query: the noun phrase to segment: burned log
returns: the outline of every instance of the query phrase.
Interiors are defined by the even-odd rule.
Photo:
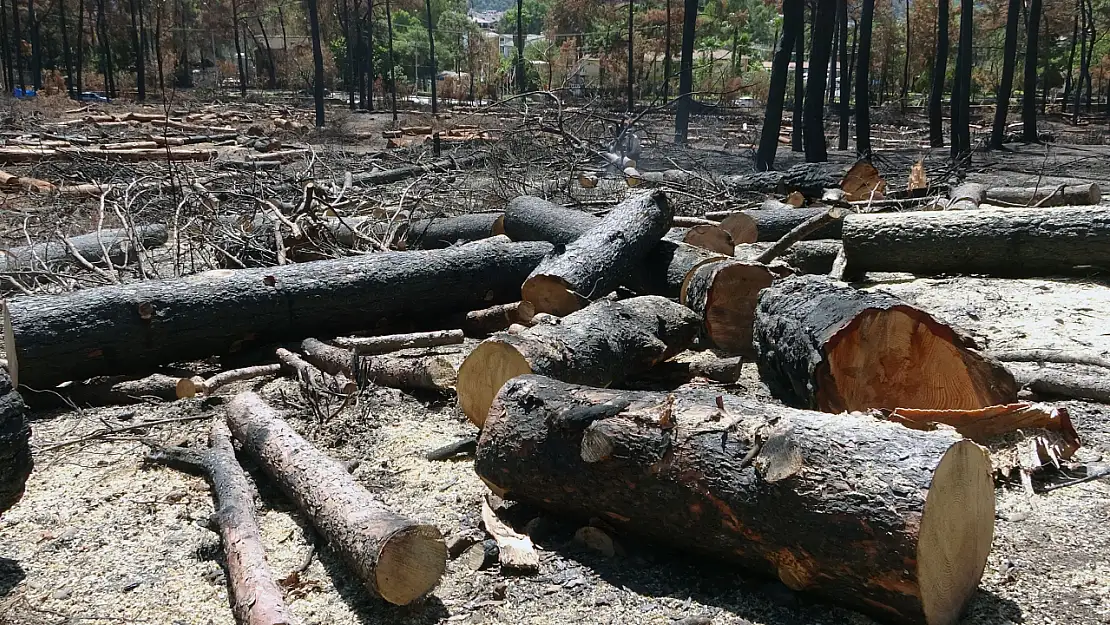
[[[841,240],[823,239],[822,240],[800,241],[794,244],[778,259],[801,273],[808,274],[827,274],[831,271],[834,261],[843,248]],[[773,244],[768,241],[759,243],[735,246],[734,254],[736,258],[742,260],[753,261]]]
[[[286,491],[311,520],[314,526],[372,593],[393,604],[406,605],[428,593],[438,582],[446,567],[447,549],[438,528],[396,514],[385,508],[338,463],[322,453],[299,435],[257,394],[248,392],[237,395],[228,406],[228,425],[245,452],[257,461],[263,470]]]
[[[497,392],[506,381],[518,375],[536,373],[572,382],[605,385],[645,371],[681,352],[692,342],[699,324],[697,316],[687,308],[659,296],[646,296],[617,301],[600,300],[551,324],[538,324],[517,334],[499,333],[484,341],[470,353],[459,368],[457,386],[460,407],[470,420],[480,427]]]
[[[980,204],[984,203],[986,196],[986,186],[975,183],[964,183],[950,189],[949,194],[949,200],[945,208],[948,210],[971,210],[979,208]]]
[[[1015,401],[1018,388],[1012,375],[998,362],[977,352],[972,340],[924,312],[891,295],[880,292],[863,292],[821,276],[800,276],[778,281],[760,294],[754,324],[754,339],[760,375],[773,395],[789,405],[829,412],[900,408],[973,409]]]
[[[535,308],[530,302],[521,302],[507,303],[476,311],[470,311],[457,320],[457,324],[450,324],[460,326],[464,334],[469,337],[484,338],[493,333],[504,330],[514,324],[530,325],[535,314]]]
[[[682,287],[679,301],[699,315],[703,322],[703,334],[713,346],[730,354],[753,355],[752,334],[757,299],[761,290],[769,286],[779,276],[775,270],[757,262],[734,260],[709,261],[699,265],[689,272]]]
[[[502,227],[503,213],[475,213],[450,217],[418,220],[409,223],[405,231],[405,240],[408,247],[424,249],[436,249],[448,247],[460,242],[472,242],[505,233]]]
[[[46,269],[52,270],[64,265],[77,264],[74,251],[91,264],[104,265],[106,258],[116,265],[123,265],[137,260],[136,243],[144,249],[161,246],[166,243],[168,236],[166,226],[159,224],[136,226],[133,232],[128,229],[112,229],[67,238],[66,241],[49,241],[0,251],[0,270],[8,272]]]
[[[370,383],[388,387],[408,390],[417,389],[441,391],[451,388],[456,382],[456,371],[447,359],[437,356],[414,358],[399,358],[384,356],[367,357],[361,356],[350,350],[332,346],[311,338],[303,340],[301,347],[306,359],[326,373],[335,376],[345,375],[353,378],[359,388]]]
[[[750,174],[721,176],[719,182],[733,192],[748,192],[786,194],[797,190],[808,197],[821,198],[825,189],[839,188],[844,175],[844,169],[823,163],[800,163],[784,171],[755,172]]]
[[[612,209],[610,213],[584,234],[555,253],[544,258],[521,287],[521,299],[532,303],[537,311],[563,316],[580,309],[590,301],[606,295],[628,278],[657,244],[667,230],[674,210],[661,190],[632,197]]]
[[[41,391],[30,389],[23,391],[28,404],[37,409],[77,406],[78,407],[92,407],[114,405],[125,405],[174,401],[179,398],[177,389],[182,377],[158,373],[136,379],[132,376],[109,376],[68,383]]]
[[[518,300],[520,284],[551,248],[547,243],[513,243],[498,239],[443,250],[384,253],[258,269],[211,271],[193,276],[84,290],[61,296],[41,296],[10,299],[4,306],[5,346],[13,378],[19,384],[40,388],[97,375],[141,373],[160,365],[243,350],[254,344],[302,339],[309,336],[330,336],[374,326],[380,319],[393,320],[417,311],[426,315],[448,314]]]
[[[1030,187],[1026,188],[1016,187],[997,187],[987,188],[985,192],[985,202],[989,204],[1024,207],[1033,206],[1086,206],[1099,204],[1101,197],[1100,185],[1094,183],[1079,183],[1067,185]]]
[[[721,254],[730,254],[735,246],[735,242],[729,232],[716,225],[699,225],[688,228],[671,228],[664,236],[665,240],[683,243],[715,252]]]
[[[905,272],[919,275],[982,274],[1001,277],[1037,277],[1059,275],[1084,275],[1110,271],[1110,209],[1095,207],[1064,207],[1057,208],[986,209],[961,211],[929,211],[883,214],[851,215],[844,220],[843,232],[844,250],[850,272]]]
[[[983,448],[951,431],[922,432],[862,415],[835,415],[792,409],[733,396],[684,388],[672,394],[620,391],[577,386],[528,374],[505,383],[491,410],[479,441],[474,469],[489,485],[511,497],[563,516],[600,517],[616,529],[737,564],[746,572],[776,578],[793,590],[808,592],[893,622],[932,625],[954,625],[975,590],[984,570],[994,531],[994,493],[990,459]]]
[[[0,368],[0,514],[9,509],[23,496],[26,482],[33,467],[30,441],[31,429],[25,415],[26,410],[22,399],[6,371]]]
[[[777,241],[793,229],[818,215],[826,213],[828,208],[813,208],[752,209],[741,212],[756,222],[757,241]],[[837,219],[805,237],[806,240],[819,239],[841,239],[842,221]]]
[[[213,421],[209,437],[209,448],[202,453],[184,448],[157,448],[147,455],[149,461],[181,469],[202,472],[211,484],[215,501],[215,520],[225,552],[232,610],[237,622],[243,625],[288,625],[296,622],[285,605],[281,589],[277,584],[267,563],[254,503],[254,492],[237,460],[227,424],[220,418]]]

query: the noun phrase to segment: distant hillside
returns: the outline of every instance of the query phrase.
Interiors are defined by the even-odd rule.
[[[507,11],[510,7],[515,6],[515,0],[469,0],[469,7],[478,11],[486,11],[490,10],[497,11]]]

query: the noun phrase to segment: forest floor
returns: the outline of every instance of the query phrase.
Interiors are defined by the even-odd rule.
[[[198,477],[144,464],[143,436],[171,444],[203,445],[210,421],[233,392],[253,387],[274,404],[297,430],[335,459],[352,462],[354,476],[390,509],[436,525],[446,536],[477,527],[485,488],[466,459],[433,463],[424,453],[475,431],[449,396],[410,395],[391,389],[368,389],[332,419],[320,420],[305,405],[294,382],[283,379],[240,383],[211,398],[35,412],[32,425],[36,467],[22,501],[0,518],[0,624],[125,623],[220,625],[233,623],[218,536],[208,528],[213,508],[208,484]],[[346,625],[389,623],[499,623],[864,625],[872,619],[793,592],[777,582],[748,578],[697,553],[680,553],[618,534],[623,553],[609,558],[572,541],[575,530],[589,520],[546,517],[539,527],[540,572],[530,576],[505,575],[496,568],[473,572],[456,559],[426,601],[395,608],[371,597],[313,530],[302,513],[244,458],[261,494],[260,520],[267,556],[293,612],[306,623]],[[974,625],[1110,623],[1110,482],[1101,480],[1031,496],[1017,482],[998,486],[995,541],[981,585],[963,622]],[[987,349],[1082,349],[1110,356],[1110,285],[1096,280],[1009,280],[962,277],[926,279],[884,274],[861,286],[887,290],[971,333]],[[518,192],[534,190],[543,178],[566,176],[538,151],[494,165],[481,176],[435,176],[358,195],[369,209],[418,196],[425,210],[462,211],[494,207]],[[327,177],[421,157],[417,148],[400,156],[387,155],[379,131],[392,125],[388,115],[354,115],[329,134],[289,136],[267,126],[266,132],[312,150],[282,167],[283,175]],[[1046,185],[1059,178],[1110,181],[1110,148],[1080,143],[1009,147],[1013,151],[975,155],[969,179]],[[648,141],[644,170],[670,163],[703,173],[738,173],[751,169],[746,134],[758,132],[758,121],[698,117],[691,132],[721,138],[683,150]],[[9,194],[2,232],[12,244],[57,227],[71,233],[96,228],[98,201],[70,203]],[[1053,403],[1067,408],[1084,442],[1077,462],[1110,462],[1110,405],[1070,401]],[[932,172],[945,170],[944,152],[915,145],[880,151],[877,162],[892,184],[903,184],[911,163],[923,157]],[[278,177],[207,183],[236,189],[225,197],[234,206],[235,193],[271,194]],[[84,176],[165,175],[166,164],[145,164],[116,171],[82,162]],[[721,390],[771,401],[752,364],[746,364],[740,383]],[[167,218],[180,197],[130,206],[137,219]],[[710,197],[708,202],[687,198],[680,208],[691,214],[755,200]],[[474,343],[432,350],[459,363]],[[41,176],[62,171],[50,163],[8,168]],[[540,514],[517,505],[509,511],[520,528]],[[168,276],[188,254],[150,263]],[[479,119],[509,135],[513,129],[489,116],[455,115],[461,120]],[[171,422],[109,434],[103,432],[155,421]],[[781,166],[798,161],[786,145],[780,153]],[[834,162],[851,163],[851,157],[831,150]],[[194,369],[213,368],[214,362],[180,364]],[[412,113],[403,122],[416,125],[427,117]],[[527,151],[526,132],[512,148]],[[73,286],[61,279],[44,290]],[[879,133],[909,133],[890,126]],[[734,141],[723,128],[738,127]]]

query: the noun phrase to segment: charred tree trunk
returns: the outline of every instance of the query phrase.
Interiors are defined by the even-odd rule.
[[[1016,401],[1017,388],[1012,376],[1002,365],[975,352],[969,339],[921,310],[885,293],[860,291],[822,276],[802,276],[779,281],[761,293],[755,317],[754,338],[760,375],[774,396],[789,405],[833,413],[895,408],[974,409]]]
[[[239,86],[240,96],[244,98],[246,97],[248,82],[246,63],[246,59],[242,50],[240,36],[240,24],[238,6],[237,0],[231,0],[232,14],[232,20],[234,43],[236,55],[236,62],[239,78]]]
[[[444,248],[454,245],[460,241],[469,242],[504,234],[502,223],[503,217],[502,213],[474,213],[454,217],[419,220],[409,223],[405,231],[406,245],[416,248],[431,249]]]
[[[931,147],[944,147],[944,141],[942,111],[944,90],[947,73],[947,64],[949,52],[949,13],[951,0],[939,0],[938,4],[937,25],[937,38],[930,90],[929,105],[930,143]]]
[[[219,530],[225,554],[232,608],[237,622],[243,625],[288,625],[296,622],[285,604],[281,589],[275,581],[266,559],[261,533],[255,510],[254,491],[236,458],[228,426],[220,417],[213,421],[209,437],[209,449],[200,453],[186,448],[162,448],[153,450],[148,456],[149,461],[191,471],[202,471],[211,484],[215,501],[215,522]]]
[[[634,57],[634,39],[633,35],[634,21],[634,0],[628,0],[627,39],[627,66],[626,89],[627,111],[631,114],[634,110],[634,84],[635,80]]]
[[[433,116],[437,114],[437,76],[438,72],[437,65],[437,60],[435,50],[435,39],[434,35],[435,29],[431,6],[431,0],[425,0],[425,4],[427,21],[427,30],[429,45],[429,58],[431,74],[431,112]],[[437,157],[439,156],[439,138],[433,135],[434,144],[434,152]],[[521,41],[523,41],[523,35],[521,34]],[[518,20],[520,14],[518,10]]]
[[[85,17],[85,0],[78,0],[78,21],[76,43],[76,91],[79,97],[83,90],[84,51],[85,47],[84,43],[85,35],[84,21]]]
[[[869,115],[870,101],[870,71],[872,30],[874,14],[874,0],[862,0],[861,17],[859,27],[855,83],[856,115],[856,146],[857,154],[864,158],[870,157],[872,151],[870,137],[870,119]]]
[[[396,75],[395,77],[396,61],[394,51],[394,35],[391,14],[391,4],[390,0],[385,0],[388,39],[389,71],[392,121],[396,124],[398,120],[397,106]]]
[[[687,143],[689,120],[692,106],[693,76],[693,61],[694,43],[697,18],[700,6],[699,0],[684,0],[684,11],[683,28],[680,55],[679,82],[679,98],[677,104],[675,123],[675,143],[682,144]]]
[[[261,17],[257,17],[257,22],[263,38],[263,42],[266,49],[267,59],[267,75],[268,81],[266,86],[270,89],[276,89],[277,85],[276,62],[272,47],[266,30]]]
[[[1086,275],[1110,271],[1110,216],[1104,208],[1068,208],[988,209],[964,211],[931,211],[893,215],[855,215],[846,219],[843,228],[845,254],[851,271],[895,271],[926,275],[957,274],[982,274],[1001,277],[1037,277],[1063,275]]]
[[[131,23],[131,34],[136,76],[137,96],[138,102],[145,102],[146,96],[145,73],[145,54],[141,44],[140,31],[138,22],[139,18],[138,0],[129,0],[129,4]]]
[[[325,127],[324,88],[324,73],[318,5],[318,0],[306,0],[312,46],[314,74],[313,87],[315,106],[315,127],[320,128]]]
[[[803,125],[803,109],[805,102],[805,60],[805,32],[804,9],[803,16],[795,42],[794,59],[795,63],[794,78],[794,96],[792,114],[791,150],[795,152],[800,152],[804,150],[804,138],[802,133]]]
[[[72,99],[78,99],[78,92],[76,88],[72,51],[69,38],[69,31],[66,7],[66,0],[59,0],[58,6],[59,10],[59,22],[62,41],[64,62],[66,75],[65,80],[67,92]],[[3,9],[0,5],[0,27],[6,30],[6,26],[2,17],[3,13]],[[6,46],[6,33],[0,40],[0,46]],[[7,55],[5,55],[5,61],[7,61]]]
[[[12,52],[12,41],[9,37],[8,22],[7,12],[8,12],[7,4],[5,0],[0,0],[0,47],[2,47],[0,53],[3,64],[3,73],[5,85],[8,92],[12,92],[15,85],[14,64]]]
[[[459,368],[457,388],[460,407],[471,421],[481,427],[490,411],[491,404],[504,383],[519,375],[535,373],[574,383],[606,385],[645,371],[685,350],[693,340],[698,328],[698,317],[690,309],[658,296],[647,296],[618,301],[601,300],[554,323],[538,324],[519,334],[499,333],[484,341],[470,353]]]
[[[992,187],[984,190],[984,202],[1002,206],[1016,206],[1023,207],[1030,206],[1041,207],[1097,205],[1102,198],[1100,186],[1095,183],[1082,183],[1051,187],[1046,186],[1038,187]]]
[[[664,38],[664,64],[663,73],[662,100],[664,104],[668,104],[669,94],[669,89],[671,78],[672,50],[672,41],[671,4],[672,0],[665,0],[665,21],[666,19]]]
[[[836,103],[835,98],[836,98],[838,42],[840,36],[839,23],[837,18],[835,5],[839,4],[839,0],[833,0],[834,4],[833,21],[833,25],[831,35],[831,44],[829,58],[827,90],[827,104],[830,109],[834,107]]]
[[[809,241],[800,241],[794,244],[779,259],[798,272],[804,274],[815,274],[828,275],[832,269],[835,261],[838,256],[843,254],[842,242],[838,240],[826,239],[818,239]],[[735,250],[735,258],[742,260],[754,260],[760,255],[770,249],[772,243],[768,242],[738,245]]]
[[[976,589],[985,566],[994,530],[994,495],[990,458],[983,448],[951,431],[921,431],[863,416],[840,416],[792,409],[717,392],[682,389],[673,394],[620,391],[570,385],[533,374],[508,381],[496,399],[477,446],[475,468],[480,477],[507,496],[560,515],[602,519],[619,530],[737,564],[748,573],[777,579],[795,591],[805,591],[896,623],[954,625]],[[866,475],[874,479],[857,479],[843,489],[843,475]]]
[[[245,452],[257,461],[262,468],[304,511],[332,549],[342,557],[368,590],[390,603],[404,606],[425,595],[437,584],[445,569],[447,550],[438,528],[393,513],[384,507],[335,461],[322,453],[295,432],[256,394],[247,392],[236,396],[228,406],[228,425]]]
[[[1038,135],[1036,121],[1036,101],[1037,63],[1039,47],[1038,35],[1041,18],[1041,0],[1030,0],[1027,22],[1026,52],[1024,66],[1022,113],[1023,128],[1022,139],[1027,142],[1038,142]]]
[[[30,67],[32,76],[32,83],[36,91],[41,91],[42,87],[42,49],[40,37],[40,26],[35,9],[34,0],[28,0],[27,5],[28,13],[27,18],[31,49]]]
[[[755,221],[757,229],[757,241],[776,241],[799,225],[818,215],[828,212],[826,208],[805,208],[801,209],[791,208],[760,208],[743,212]],[[836,220],[804,238],[809,239],[840,239],[842,224],[841,220]]]
[[[597,225],[568,245],[559,253],[544,259],[521,286],[521,299],[531,302],[538,311],[562,316],[579,309],[587,302],[606,295],[614,288],[626,280],[666,233],[673,215],[673,209],[665,195],[659,191],[632,197],[614,208]]]
[[[974,4],[972,0],[960,0],[961,13],[960,18],[960,32],[957,56],[955,80],[951,107],[952,131],[951,157],[958,160],[971,156],[969,113],[971,81],[971,73],[973,61],[973,34],[972,23]]]
[[[16,84],[22,90],[26,90],[26,85],[24,71],[22,41],[22,36],[19,17],[19,0],[12,0],[13,36],[15,62],[17,83]]]
[[[850,117],[850,80],[848,52],[848,21],[847,0],[837,0],[837,19],[839,35],[839,63],[841,70],[841,75],[839,87],[839,113],[838,150],[843,151],[848,150]]]
[[[33,466],[30,441],[31,435],[30,425],[25,416],[25,407],[23,401],[6,371],[0,368],[0,514],[9,509],[20,499]]]
[[[832,38],[832,28],[825,26],[835,21],[836,0],[818,0],[814,14],[814,25],[821,24],[820,28],[814,27],[812,31],[811,44],[810,66],[816,68],[816,72],[810,72],[806,88],[803,125],[806,162],[824,162],[828,160],[827,149],[824,127],[824,98],[827,75],[823,69],[828,66],[831,54]]]
[[[520,284],[552,248],[546,243],[511,243],[494,240],[439,251],[384,253],[258,269],[210,271],[196,276],[85,290],[62,296],[25,297],[8,301],[3,311],[11,329],[5,337],[10,370],[18,383],[39,388],[94,376],[141,372],[163,364],[241,350],[251,345],[316,336],[328,337],[375,326],[378,321],[416,315],[431,317],[519,300]],[[95,329],[80,320],[98,319]]]
[[[1012,92],[1013,78],[1016,65],[1019,15],[1021,7],[1021,0],[1009,0],[1008,4],[1005,41],[1003,70],[1001,80],[996,99],[996,109],[993,123],[990,146],[994,149],[998,149],[1002,147],[1004,141],[1010,98]]]
[[[905,7],[906,33],[905,32],[906,52],[903,64],[903,72],[901,89],[900,106],[903,112],[907,105],[910,82],[909,65],[911,46],[911,27],[910,0],[906,0]]]
[[[789,65],[795,42],[800,36],[800,31],[804,31],[804,0],[784,0],[783,9],[784,14],[782,35],[774,56],[764,120],[759,147],[756,157],[756,168],[761,171],[767,171],[773,169],[778,146],[786,88],[789,75]]]
[[[1073,30],[1066,67],[1065,82],[1062,101],[1066,103],[1071,101],[1071,97],[1073,86],[1074,62],[1075,54],[1078,43],[1079,33],[1079,11],[1077,10],[1073,18]],[[1079,3],[1077,1],[1077,9]]]
[[[68,238],[65,242],[50,241],[5,250],[0,266],[5,271],[12,272],[42,270],[51,271],[61,266],[79,263],[77,255],[92,264],[105,265],[105,253],[112,264],[121,265],[137,261],[136,243],[144,249],[162,246],[168,239],[168,233],[164,224],[135,227],[134,232],[124,229],[112,229]]]

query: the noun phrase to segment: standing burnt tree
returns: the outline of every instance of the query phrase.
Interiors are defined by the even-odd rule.
[[[762,171],[772,170],[774,164],[777,148],[786,88],[788,79],[790,58],[797,38],[804,27],[804,0],[783,0],[783,27],[781,37],[774,56],[764,120],[759,147],[756,156],[756,168]]]
[[[1021,0],[1009,0],[1007,10],[1006,34],[1005,35],[1003,72],[997,95],[996,108],[993,124],[990,145],[992,149],[1001,148],[1005,138],[1006,123],[1016,63],[1017,51],[1018,28],[1021,6]]]
[[[315,124],[317,128],[323,128],[325,124],[324,93],[324,77],[323,56],[321,44],[321,35],[317,0],[306,0],[312,44],[314,67],[314,78],[313,82],[315,107]]]
[[[145,59],[143,47],[141,43],[139,20],[139,0],[130,0],[129,5],[131,25],[131,36],[135,67],[137,91],[137,98],[139,102],[145,101],[146,94],[145,83]]]
[[[692,105],[693,73],[693,56],[695,29],[700,0],[684,0],[683,35],[680,54],[679,97],[677,104],[675,127],[675,142],[681,144],[687,143],[689,119]]]
[[[792,123],[791,145],[792,151],[799,152],[804,151],[804,138],[802,134],[803,122],[803,108],[805,100],[804,75],[804,45],[805,35],[804,12],[803,8],[803,19],[794,42],[795,46],[794,97]]]
[[[1042,4],[1041,0],[1030,0],[1028,9],[1027,22],[1027,37],[1023,86],[1022,117],[1023,124],[1022,139],[1027,142],[1036,142],[1038,138],[1036,122],[1036,98],[1038,37],[1041,18]]]
[[[828,75],[822,70],[828,66],[831,52],[833,29],[829,27],[816,27],[833,23],[835,18],[836,0],[818,0],[815,9],[811,40],[810,66],[817,70],[809,74],[806,89],[803,124],[805,157],[807,162],[823,162],[828,160],[826,141],[824,130],[824,96]]]
[[[848,148],[850,108],[850,80],[847,39],[848,21],[847,0],[837,0],[837,17],[839,37],[839,64],[841,68],[839,113],[840,117],[838,140],[838,149],[845,152]]]
[[[952,138],[951,153],[952,159],[959,159],[971,154],[969,119],[969,109],[971,82],[973,29],[972,31],[973,0],[960,0],[961,15],[955,79],[951,103],[951,132]]]
[[[856,143],[858,155],[865,158],[870,157],[871,152],[869,108],[870,104],[870,73],[871,41],[874,13],[874,0],[862,0],[861,16],[859,24],[858,47],[855,82],[856,98]]]
[[[930,146],[935,147],[943,147],[944,143],[942,109],[949,51],[949,8],[950,0],[939,0],[937,18],[937,37],[929,100],[929,114]]]

